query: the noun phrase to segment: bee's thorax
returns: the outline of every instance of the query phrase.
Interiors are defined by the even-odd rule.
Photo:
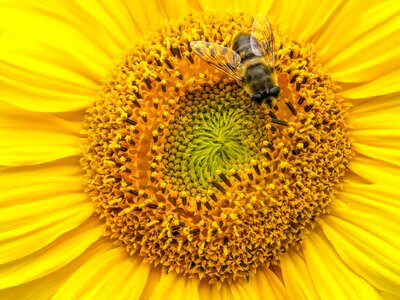
[[[266,90],[276,85],[273,79],[273,70],[259,59],[253,59],[248,61],[244,65],[244,77],[247,88],[252,93],[256,93]]]

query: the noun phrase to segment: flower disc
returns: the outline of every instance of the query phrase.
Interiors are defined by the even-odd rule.
[[[139,254],[149,262],[191,277],[207,278],[212,282],[247,278],[261,266],[279,265],[279,256],[290,248],[299,245],[321,215],[327,212],[328,206],[337,193],[352,155],[347,123],[348,107],[331,78],[325,74],[312,47],[294,40],[278,31],[274,31],[277,83],[283,91],[271,109],[268,105],[254,103],[244,89],[224,74],[200,60],[191,51],[189,43],[194,40],[206,40],[226,45],[239,32],[250,32],[253,18],[246,15],[206,15],[189,16],[181,23],[163,28],[133,47],[106,81],[93,106],[88,110],[84,126],[87,137],[84,142],[82,164],[86,174],[87,188],[96,206],[96,211],[107,227],[107,235],[116,240],[132,255]]]

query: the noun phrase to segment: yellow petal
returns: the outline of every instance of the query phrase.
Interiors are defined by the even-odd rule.
[[[303,253],[307,267],[308,273],[312,275],[313,283],[314,287],[317,292],[320,299],[380,299],[379,295],[376,290],[367,283],[363,278],[359,276],[343,263],[338,255],[332,247],[329,242],[324,239],[316,232],[312,232],[303,243]]]
[[[367,11],[361,22],[350,28],[344,38],[338,40],[336,44],[336,54],[328,58],[324,62],[328,72],[332,74],[335,80],[341,82],[364,82],[374,80],[399,68],[400,64],[398,57],[400,46],[398,42],[398,36],[400,33],[400,29],[397,18],[400,12],[400,7],[393,3],[381,3]]]
[[[201,300],[199,292],[199,281],[196,279],[188,279],[186,283],[186,294],[184,299],[193,300]]]
[[[103,246],[86,261],[72,274],[61,288],[57,292],[52,299],[78,299],[82,298],[89,299],[129,299],[128,297],[135,299],[139,299],[143,287],[146,281],[146,272],[142,272],[149,269],[141,265],[142,259],[135,259],[128,257],[125,251],[120,247],[109,249]],[[107,240],[106,244],[112,245]],[[132,280],[134,277],[135,281]]]
[[[357,117],[352,120],[352,123],[355,129],[353,132],[353,137],[355,138],[354,149],[359,153],[369,157],[392,163],[396,165],[400,165],[400,126],[398,121],[400,118],[400,112],[396,112],[397,108],[391,110],[391,112],[377,113],[373,113],[366,115]]]
[[[239,300],[248,300],[259,299],[263,299],[263,297],[260,298],[257,289],[258,288],[257,283],[254,279],[255,278],[251,278],[248,283],[243,283],[235,282],[229,285],[228,288],[230,288],[232,294],[232,298],[227,298],[226,300],[230,299]]]
[[[154,290],[151,297],[152,300],[177,300],[181,299],[183,300],[190,299],[196,300],[200,299],[199,297],[198,284],[198,279],[188,279],[185,277],[178,275],[174,272],[170,272],[169,274],[162,274],[160,280]]]
[[[258,295],[258,299],[289,299],[289,296],[287,292],[286,288],[279,278],[278,278],[276,274],[267,268],[257,270],[255,277],[257,284]]]
[[[68,166],[56,165],[46,166],[36,166],[28,168],[12,168],[4,170],[0,176],[0,184],[3,188],[0,192],[1,219],[0,223],[1,231],[0,235],[2,252],[1,261],[8,262],[23,257],[43,248],[60,236],[83,223],[93,212],[92,205],[81,191],[81,179],[76,176],[80,171],[78,166]]]
[[[27,130],[43,132],[62,133],[79,136],[80,134],[81,126],[54,116],[49,114],[41,113],[35,113],[19,109],[9,105],[0,102],[0,127],[2,131],[21,130],[19,131]]]
[[[21,300],[26,299],[51,299],[57,291],[76,271],[79,267],[88,261],[99,252],[103,252],[111,247],[108,239],[106,243],[101,240],[95,243],[75,259],[66,265],[43,277],[12,287],[0,291],[0,299],[5,300],[13,300],[17,299]]]
[[[86,295],[90,299],[119,299],[123,300],[128,299],[139,299],[145,286],[151,266],[143,262],[141,257],[132,258],[134,257],[127,257],[120,263],[114,266],[108,271],[106,276],[103,274],[99,274],[103,278],[100,278],[98,284]]]
[[[109,58],[118,57],[121,53],[121,49],[118,43],[122,36],[117,32],[113,32],[109,29],[114,28],[112,23],[108,24],[100,19],[105,15],[101,15],[102,7],[98,2],[92,1],[83,3],[76,2],[53,1],[50,3],[45,3],[29,0],[23,3],[13,2],[2,7],[0,15],[1,17],[0,29],[4,32],[8,32],[13,33],[24,40],[36,42],[40,42],[46,45],[52,45],[58,48],[68,50],[69,53],[73,53],[88,57],[92,55],[99,55],[98,57]],[[97,60],[99,63],[106,64],[110,62]],[[96,11],[99,15],[93,16],[91,11]]]
[[[122,50],[127,47],[132,39],[140,37],[138,33],[132,25],[131,17],[121,1],[115,1],[112,3],[105,1],[96,1],[91,0],[82,2],[70,2],[66,3],[60,0],[61,9],[59,5],[49,8],[43,10],[54,13],[59,16],[63,16],[67,23],[73,25],[77,29],[84,33],[84,35],[100,48],[106,50],[110,57],[118,57]],[[86,26],[84,29],[79,26]],[[95,29],[96,34],[92,33]],[[140,2],[135,5],[139,6]]]
[[[25,49],[24,55],[20,55],[12,50],[8,54],[4,51],[0,51],[2,56],[8,60],[8,65],[0,64],[3,76],[0,77],[0,85],[2,88],[1,100],[27,110],[47,112],[69,111],[81,109],[88,106],[99,88],[99,82],[91,82],[82,75],[86,73],[81,63],[73,62],[69,61],[68,63],[78,70],[70,70],[64,65],[66,61],[65,55],[29,49]],[[93,78],[93,80],[99,80],[99,78]]]
[[[272,6],[267,15],[271,15],[271,19],[276,21],[291,37],[296,38],[300,36],[302,32],[304,27],[309,20],[313,18],[314,11],[320,6],[320,2],[316,1],[302,1],[294,5],[291,1],[285,0],[287,1],[273,1]],[[324,10],[328,6],[322,6],[321,9]],[[314,17],[319,18],[318,14]],[[333,7],[336,4],[331,3]],[[264,2],[270,2],[268,1],[261,1]]]
[[[355,148],[358,152],[367,156],[398,164],[399,160],[397,159],[400,146],[400,124],[398,121],[400,118],[400,107],[392,107],[389,111],[365,113],[365,114],[354,117],[351,122],[354,129],[352,135],[356,141]]]
[[[383,183],[379,184],[364,184],[349,182],[344,187],[344,192],[340,193],[339,197],[349,208],[360,211],[383,215],[392,220],[400,220],[400,196],[398,192],[398,188],[395,188]]]
[[[357,116],[356,118],[353,118],[351,122],[356,132],[358,130],[373,129],[394,129],[398,130],[400,136],[400,125],[398,121],[400,117],[400,107],[392,107],[391,111],[379,112],[372,113],[361,116]]]
[[[139,299],[145,286],[147,278],[151,268],[151,266],[143,262],[143,258],[139,257],[135,258],[129,257],[124,259],[121,263],[112,270],[108,282],[97,295],[93,294],[93,299],[98,299],[102,297],[106,299]],[[92,293],[88,295],[90,297]]]
[[[315,42],[319,35],[319,30],[324,28],[325,24],[326,23],[334,20],[338,9],[343,2],[339,0],[333,1],[310,1],[308,10],[307,17],[303,16],[303,23],[299,25],[301,29],[298,38],[306,40],[306,41]]]
[[[386,147],[390,152],[392,149],[395,151],[400,148],[399,130],[394,128],[387,128],[385,129],[367,129],[353,130],[352,135],[358,144],[362,144],[361,147],[368,145],[373,146],[377,148],[381,148],[385,149]],[[384,156],[381,157],[385,160]]]
[[[324,64],[338,54],[337,44],[343,42],[343,40],[348,41],[354,41],[359,34],[354,28],[356,24],[360,23],[364,19],[366,19],[366,12],[376,4],[372,2],[350,1],[341,1],[339,5],[333,3],[333,7],[337,7],[329,16],[324,25],[320,27],[317,33],[313,36],[312,40],[316,45],[316,47],[323,63]],[[304,22],[308,22],[308,18],[304,18]]]
[[[400,266],[395,258],[400,257],[399,226],[395,226],[392,221],[382,216],[374,214],[364,213],[349,209],[344,206],[339,206],[334,209],[331,216],[326,217],[321,224],[324,232],[339,255],[346,265],[372,285],[380,290],[400,296],[399,292],[400,280]]]
[[[77,155],[79,154],[77,145],[79,144],[79,138],[64,134],[58,134],[22,131],[15,131],[13,132],[0,132],[0,164],[12,166],[21,165],[38,164],[68,156]]]
[[[281,257],[281,268],[284,281],[287,288],[290,299],[302,299],[306,300],[311,299],[318,299],[317,294],[313,286],[313,280],[314,274],[308,272],[307,267],[303,258],[299,254],[294,251],[289,252]]]
[[[354,100],[352,101],[353,107],[351,107],[350,112],[354,119],[358,119],[360,117],[370,116],[374,114],[380,114],[384,115],[385,113],[398,112],[400,111],[400,100],[399,102],[400,93],[391,94],[364,99],[357,99],[358,103]],[[392,124],[396,125],[397,123]]]
[[[400,178],[400,169],[396,166],[369,158],[365,157],[356,157],[350,164],[350,170],[365,180],[371,183],[384,184],[388,185],[392,187],[392,189],[398,189],[399,183],[398,179]],[[351,179],[351,176],[348,177]]]
[[[122,50],[108,37],[101,35],[100,24],[73,12],[75,7],[68,8],[57,5],[53,6],[55,1],[51,3],[18,5],[14,3],[0,9],[0,30],[2,34],[0,41],[0,53],[3,60],[0,64],[3,72],[0,81],[3,91],[1,100],[28,109],[36,111],[52,111],[75,110],[83,107],[89,103],[89,97],[94,95],[102,78],[107,74],[112,65],[111,58],[120,56]],[[114,47],[111,54],[101,48],[107,45]],[[92,39],[96,39],[95,44]]]
[[[4,264],[29,255],[45,247],[65,233],[79,226],[92,215],[94,210],[91,204],[83,194],[73,195],[74,194],[51,198],[41,201],[20,205],[13,206],[8,208],[0,209],[0,263]]]
[[[237,12],[248,13],[253,15],[260,14],[266,15],[267,17],[271,17],[272,12],[269,11],[273,5],[273,1],[229,1],[225,0],[219,1],[197,0],[199,1],[189,1],[190,7],[191,8],[198,11],[202,11],[218,13],[225,12]]]
[[[104,228],[99,224],[98,220],[91,220],[77,228],[63,235],[48,246],[28,256],[13,262],[2,265],[0,269],[0,289],[16,286],[38,278],[43,277],[61,268],[69,263],[80,255],[91,245],[101,237],[104,232]]]
[[[395,295],[384,292],[380,292],[380,294],[382,298],[382,299],[387,300],[398,300],[398,295]]]
[[[124,0],[120,2],[127,10],[132,28],[140,35],[145,35],[151,32],[151,28],[156,24],[163,21],[167,19],[166,12],[162,9],[160,9],[161,2],[156,0],[150,0],[145,2],[132,1],[128,0]]]
[[[12,109],[6,109],[4,103],[0,108],[0,164],[11,166],[37,164],[54,160],[65,157],[79,154],[78,146],[80,143],[79,132],[79,128],[76,124],[62,120],[58,118],[44,114],[28,113],[20,110]]]
[[[353,144],[355,151],[359,153],[372,158],[381,160],[387,162],[393,163],[395,165],[400,166],[400,141],[398,147],[394,148],[384,147],[371,146],[363,144],[357,143]]]
[[[186,16],[189,10],[189,5],[188,1],[184,0],[165,0],[160,2],[158,6],[159,10],[163,10],[166,16],[169,20],[176,20]]]
[[[400,70],[397,70],[390,73],[384,75],[373,81],[363,84],[358,85],[353,88],[347,89],[343,91],[344,95],[352,99],[366,98],[389,94],[398,92],[398,88],[399,88],[398,84],[400,79]]]
[[[151,15],[147,14],[138,16],[138,10],[149,7],[150,5],[154,5],[153,0],[144,2],[139,2],[127,1],[123,0],[121,1],[115,1],[111,2],[103,1],[104,2],[93,1],[93,5],[102,6],[105,14],[108,14],[109,16],[115,24],[115,28],[118,28],[120,36],[125,36],[126,41],[132,41],[139,38],[143,36],[143,34],[149,31],[150,27],[148,27],[149,24],[141,24],[139,18],[144,18]],[[136,10],[129,9],[129,5],[134,5],[136,8]],[[84,5],[88,3],[80,3],[80,5]],[[96,15],[94,19],[98,19]],[[110,34],[114,34],[111,31]],[[142,26],[147,25],[147,27]]]
[[[365,244],[371,244],[368,246],[378,247],[382,247],[382,258],[386,256],[386,260],[390,261],[391,254],[398,254],[400,251],[400,240],[396,237],[400,235],[400,227],[395,225],[400,224],[399,219],[392,220],[385,215],[380,214],[375,211],[356,210],[349,207],[344,199],[334,204],[331,214],[332,216],[331,222],[333,220],[338,227],[338,230],[342,230],[347,229],[346,233],[350,238],[354,237],[362,242],[365,241]],[[387,252],[383,251],[385,246],[388,246]],[[394,266],[400,269],[400,265]],[[367,245],[363,246],[368,247]]]
[[[234,295],[233,296],[232,291],[229,286],[230,285],[223,284],[225,285],[221,285],[220,292],[221,298],[222,300],[226,300],[233,299]]]
[[[79,177],[81,173],[81,169],[78,164],[77,157],[70,157],[65,159],[39,165],[19,167],[11,167],[3,170],[0,174],[0,187],[1,185],[0,203],[2,207],[12,206],[21,203],[25,203],[42,199],[47,196],[53,196],[61,194],[73,193],[82,191],[81,183],[82,179]],[[21,196],[16,196],[18,194]]]
[[[229,284],[225,282],[220,285],[210,285],[204,281],[200,283],[199,289],[200,295],[200,299],[222,299],[226,300],[233,299],[249,299],[253,300],[260,299],[287,299],[288,295],[284,286],[277,276],[271,270],[267,269],[259,269],[255,275],[250,278],[249,282],[243,283],[236,282]]]
[[[233,11],[239,12],[243,12],[248,13],[253,15],[262,14],[268,16],[267,13],[268,9],[271,7],[272,3],[264,1],[227,1],[229,4],[229,2],[233,2]],[[223,3],[221,3],[225,5],[227,4]]]
[[[334,80],[338,82],[365,82],[375,80],[398,69],[400,65],[398,58],[398,54],[400,51],[400,46],[395,45],[391,45],[382,41],[378,41],[377,44],[383,44],[384,46],[385,55],[371,54],[367,56],[356,55],[356,53],[347,53],[348,57],[336,65],[331,67],[327,66],[327,71],[331,73]],[[369,49],[374,48],[374,45],[365,43],[361,49],[350,47],[353,51],[357,51],[361,53],[370,53]],[[394,37],[387,38],[393,41]],[[395,37],[397,37],[399,33],[396,33]]]
[[[203,280],[203,281],[200,282],[199,287],[199,298],[202,299],[211,299],[220,300],[222,299],[221,296],[219,287],[215,284],[211,285],[207,282]]]

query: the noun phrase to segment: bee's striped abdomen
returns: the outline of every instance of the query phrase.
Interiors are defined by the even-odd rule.
[[[248,60],[255,57],[259,57],[261,55],[254,53],[254,52],[251,46],[251,36],[247,34],[239,33],[241,34],[238,34],[233,44],[232,49],[239,54],[239,55],[241,59],[241,63],[243,63]],[[260,51],[258,51],[258,53],[263,53]],[[262,47],[261,43],[259,46]]]

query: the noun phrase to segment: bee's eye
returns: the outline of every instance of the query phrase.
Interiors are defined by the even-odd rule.
[[[273,86],[269,91],[269,92],[273,97],[277,97],[278,96],[280,92],[280,88],[277,86]]]
[[[256,93],[252,95],[252,100],[258,103],[261,103],[262,97],[263,96],[259,93]]]

